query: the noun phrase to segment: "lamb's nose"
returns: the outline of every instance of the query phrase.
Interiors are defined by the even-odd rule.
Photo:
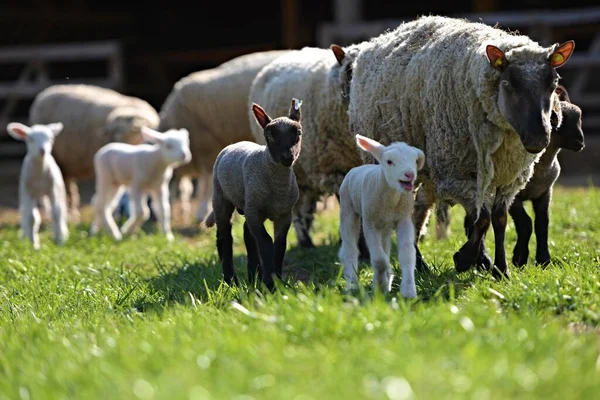
[[[414,173],[410,172],[406,172],[405,175],[406,178],[411,181],[414,180]]]

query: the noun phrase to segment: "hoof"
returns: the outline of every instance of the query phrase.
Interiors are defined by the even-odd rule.
[[[498,281],[505,279],[508,280],[509,278],[509,274],[508,269],[506,269],[502,270],[496,267],[495,266],[492,270],[492,276]]]
[[[312,249],[316,247],[310,238],[306,238],[308,239],[298,241],[298,247],[305,249]]]
[[[536,259],[536,264],[537,264],[542,267],[547,267],[551,262],[552,261],[550,257],[546,257],[542,258]]]
[[[492,260],[488,254],[484,252],[484,253],[480,254],[479,259],[478,257],[477,267],[479,271],[490,271],[493,265],[493,261]]]
[[[513,254],[512,261],[513,265],[517,267],[522,267],[526,265],[527,264],[528,256],[528,252],[523,252],[519,254],[516,250]]]
[[[415,268],[419,273],[428,272],[432,271],[431,270],[427,263],[420,257],[417,257]]]
[[[455,266],[455,270],[459,273],[461,273],[469,270],[475,262],[472,256],[472,253],[468,253],[467,251],[461,249],[454,254],[453,258]]]

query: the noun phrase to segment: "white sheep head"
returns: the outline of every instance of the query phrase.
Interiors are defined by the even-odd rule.
[[[141,133],[144,139],[149,142],[155,144],[159,147],[162,158],[165,163],[176,166],[186,164],[190,162],[192,158],[190,149],[189,134],[188,130],[184,128],[180,129],[172,129],[162,133],[147,127],[141,127]]]
[[[417,176],[417,171],[422,169],[425,159],[425,155],[420,149],[411,146],[403,142],[395,142],[386,147],[375,140],[356,134],[356,140],[357,144],[361,149],[371,153],[381,166],[387,183],[392,188],[400,192],[413,192]]]
[[[138,144],[142,142],[143,138],[141,134],[141,129],[143,126],[152,127],[156,125],[158,121],[150,121],[147,114],[134,107],[117,107],[107,116],[105,125],[103,128],[103,134],[109,138],[111,142],[120,142],[132,144]]]
[[[59,122],[43,125],[34,125],[30,127],[18,122],[12,122],[7,125],[7,130],[12,137],[18,140],[24,141],[26,143],[28,155],[32,158],[43,159],[46,155],[51,154],[55,138],[63,129],[63,124]]]

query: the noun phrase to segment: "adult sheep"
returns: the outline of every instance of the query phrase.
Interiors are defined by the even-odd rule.
[[[309,234],[317,202],[322,194],[338,194],[339,188],[345,175],[351,168],[361,164],[361,158],[353,136],[349,135],[348,120],[349,83],[351,79],[353,61],[361,46],[356,45],[343,48],[333,44],[330,49],[308,47],[293,51],[275,60],[262,69],[253,82],[246,108],[255,140],[264,145],[263,131],[255,121],[250,107],[253,102],[259,104],[271,115],[285,115],[288,98],[295,97],[303,99],[303,127],[302,156],[295,165],[294,169],[300,190],[300,197],[293,211],[293,222],[299,246],[306,248],[314,247]],[[364,257],[364,245],[362,251]]]
[[[202,222],[208,213],[212,194],[212,169],[217,156],[222,149],[228,145],[239,141],[250,140],[254,141],[246,111],[248,95],[252,81],[261,68],[281,55],[286,54],[289,50],[275,50],[246,54],[228,61],[215,68],[192,73],[176,82],[161,108],[159,131],[185,128],[190,132],[191,162],[175,169],[174,178],[179,181],[184,219],[189,220],[189,200],[193,189],[190,178],[199,178],[198,187],[200,204],[197,215],[198,222]],[[285,103],[290,103],[288,98]]]
[[[59,121],[64,127],[54,144],[52,153],[63,175],[67,191],[67,198],[70,210],[70,216],[73,222],[79,221],[79,195],[77,180],[90,180],[95,178],[93,159],[95,152],[109,142],[139,143],[143,140],[140,131],[143,126],[155,129],[159,122],[158,112],[147,102],[138,98],[124,95],[112,89],[83,84],[50,86],[39,93],[30,107],[29,118],[31,124],[47,124]]]
[[[457,272],[465,271],[477,262],[485,233],[491,223],[495,233],[495,254],[496,276],[504,276],[507,270],[504,242],[508,206],[530,178],[535,164],[550,141],[550,110],[558,108],[558,99],[554,92],[559,79],[556,69],[564,64],[572,54],[574,42],[544,47],[525,36],[508,33],[481,23],[439,16],[427,16],[401,25],[394,30],[372,39],[357,57],[351,87],[350,112],[350,130],[388,144],[394,141],[404,141],[423,150],[426,155],[426,165],[419,176],[425,196],[462,205],[466,210],[468,242],[453,256]],[[419,211],[415,208],[415,220]]]

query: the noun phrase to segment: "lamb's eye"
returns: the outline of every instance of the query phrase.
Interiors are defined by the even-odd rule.
[[[173,144],[167,143],[165,147],[166,147],[166,149],[170,150],[174,147],[171,145]]]
[[[387,160],[387,164],[391,166],[392,164],[393,166],[393,162],[391,160]]]

